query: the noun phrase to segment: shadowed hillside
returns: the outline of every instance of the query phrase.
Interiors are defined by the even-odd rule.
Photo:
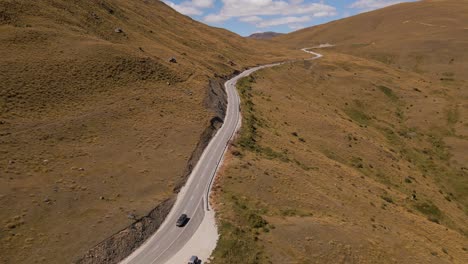
[[[282,33],[270,32],[265,32],[261,33],[256,33],[252,34],[247,38],[258,39],[270,39],[277,36],[283,35]]]

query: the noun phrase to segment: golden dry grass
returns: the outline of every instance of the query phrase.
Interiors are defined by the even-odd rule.
[[[425,0],[400,4],[321,25],[300,30],[274,39],[279,42],[295,48],[308,47],[323,43],[337,44],[336,50],[365,57],[404,69],[404,70],[430,74],[438,78],[453,79],[467,79],[468,66],[466,48],[468,44],[468,0]]]
[[[216,198],[221,229],[221,239],[215,254],[215,263],[464,263],[467,258],[467,193],[466,149],[449,147],[451,138],[466,145],[468,129],[466,122],[468,110],[464,105],[467,99],[467,82],[448,83],[392,68],[385,64],[347,55],[323,51],[326,56],[321,60],[299,62],[261,71],[239,85],[239,90],[244,91],[243,112],[244,120],[242,130],[216,185]],[[455,117],[451,109],[457,109]]]
[[[216,75],[223,76],[248,66],[279,60],[293,56],[304,56],[298,51],[290,51],[267,44],[262,45],[262,51],[253,45],[253,40],[244,39],[228,31],[209,27],[179,14],[159,1],[134,1],[112,0],[74,1],[52,0],[25,1],[1,0],[0,5],[0,130],[0,250],[0,263],[67,263],[79,257],[91,247],[131,223],[130,214],[141,217],[160,202],[173,194],[174,185],[180,181],[188,160],[214,113],[207,109],[205,102],[208,91],[208,80]],[[177,64],[167,61],[173,56],[177,58]]]

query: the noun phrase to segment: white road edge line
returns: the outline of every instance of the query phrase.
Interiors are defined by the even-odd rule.
[[[228,102],[226,112],[225,121],[229,119],[232,114],[236,116],[236,124],[233,131],[225,131],[231,132],[227,142],[223,142],[225,146],[221,156],[216,163],[213,175],[212,174],[202,195],[203,198],[201,202],[206,201],[207,206],[202,206],[203,210],[207,212],[211,210],[211,206],[209,202],[209,198],[212,190],[212,186],[216,177],[218,170],[223,162],[225,154],[232,140],[241,126],[242,117],[240,111],[240,99],[236,87],[237,81],[261,69],[268,68],[291,62],[302,61],[300,60],[295,60],[291,61],[283,62],[259,66],[246,70],[240,74],[225,82],[225,86]],[[170,221],[178,210],[183,207],[182,203],[190,187],[194,181],[204,179],[195,179],[194,175],[197,175],[210,150],[216,150],[222,141],[217,138],[224,136],[220,133],[230,127],[226,121],[221,127],[207,145],[192,172],[189,176],[186,183],[181,189],[174,204],[169,213],[161,225],[155,233],[127,258],[120,262],[121,264],[136,263],[132,261],[140,255],[146,257],[160,247],[159,243],[151,249],[149,246],[152,241],[170,225],[175,224]],[[186,242],[166,263],[170,264],[175,263],[172,259],[187,247],[188,243],[199,230],[206,218],[206,213],[191,238],[184,242]],[[168,239],[169,247],[150,261],[138,262],[138,264],[151,263],[155,263],[159,257],[167,251],[177,240],[184,232],[182,232],[172,240],[164,236],[164,240]],[[300,49],[305,52],[316,56],[308,60],[314,60],[323,57],[321,54],[310,51],[309,49],[329,47],[333,45],[326,44],[320,46]],[[233,103],[238,104],[233,114],[229,107]],[[219,238],[217,230],[216,223],[214,223],[215,232]],[[189,201],[195,199],[193,193]],[[198,205],[193,215],[195,215],[199,207]],[[198,181],[196,188],[201,184]],[[215,157],[210,157],[210,162],[211,160]],[[216,144],[216,147],[212,146]],[[207,164],[212,165],[208,162]]]

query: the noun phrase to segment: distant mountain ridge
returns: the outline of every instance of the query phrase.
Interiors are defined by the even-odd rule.
[[[468,70],[466,47],[468,43],[468,0],[425,0],[398,4],[374,11],[312,27],[306,28],[275,38],[275,41],[297,49],[318,45],[324,43],[336,44],[336,49],[344,52],[377,60],[384,63],[396,65],[421,73],[439,74],[442,79],[444,74],[454,75],[460,79],[466,79]]]
[[[252,34],[247,38],[258,39],[270,39],[277,36],[284,35],[283,33],[271,32],[264,32],[260,33],[256,33]]]

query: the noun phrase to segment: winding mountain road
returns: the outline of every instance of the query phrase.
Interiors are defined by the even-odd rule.
[[[164,264],[187,263],[190,256],[195,255],[205,260],[210,257],[211,253],[215,249],[218,236],[214,213],[211,208],[209,202],[210,190],[218,169],[223,160],[224,155],[231,141],[241,125],[240,100],[236,87],[237,81],[261,69],[276,66],[284,63],[275,63],[248,69],[225,83],[225,88],[228,100],[226,116],[223,124],[204,151],[187,182],[178,195],[177,200],[171,211],[156,233],[152,236],[140,247],[124,260],[120,264]],[[190,219],[184,227],[176,227],[176,221],[181,214],[187,214]],[[323,55],[310,51],[306,48],[301,50],[316,56],[310,60],[321,58]]]

